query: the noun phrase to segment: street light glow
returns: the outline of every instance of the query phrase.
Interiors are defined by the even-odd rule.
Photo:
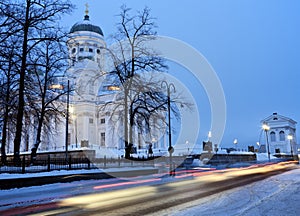
[[[263,123],[262,128],[265,132],[266,137],[267,151],[269,161],[270,163],[270,148],[268,138],[268,130],[270,130],[270,127],[265,123]]]
[[[293,140],[293,135],[289,134],[287,137],[288,140]]]
[[[262,126],[263,130],[267,131],[271,129],[270,128],[267,124],[263,124]]]
[[[212,136],[212,134],[210,130],[208,133],[208,138],[211,138]]]

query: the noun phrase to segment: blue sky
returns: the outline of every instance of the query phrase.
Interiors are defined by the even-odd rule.
[[[128,1],[112,0],[108,1],[92,0],[74,0],[73,3],[77,6],[72,15],[63,18],[63,25],[70,28],[72,24],[83,19],[86,1],[90,6],[89,8],[91,21],[101,27],[106,37],[115,32],[115,25],[118,21],[117,15],[120,11],[120,5],[125,4],[134,10],[139,10],[146,6],[150,7],[152,16],[156,18],[158,34],[176,38],[189,44],[202,53],[212,66],[219,77],[225,93],[227,108],[227,119],[225,132],[221,146],[233,146],[233,141],[236,137],[240,146],[254,145],[258,141],[261,128],[260,121],[274,112],[292,118],[300,123],[300,74],[300,0],[245,0],[241,1],[235,0],[151,0]],[[192,78],[187,78],[186,82],[193,92],[199,107],[201,124],[199,140],[205,140],[210,127],[210,113],[209,102],[202,87],[194,83]],[[300,135],[298,126],[298,144]],[[180,77],[180,72],[175,73]],[[186,70],[182,67],[182,73]]]

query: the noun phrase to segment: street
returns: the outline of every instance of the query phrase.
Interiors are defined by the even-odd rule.
[[[141,215],[157,213],[160,215],[165,211],[179,212],[178,206],[191,203],[196,202],[212,195],[265,179],[273,175],[299,167],[291,163],[278,163],[280,164],[261,165],[257,165],[246,168],[236,168],[224,170],[213,170],[205,172],[187,172],[178,174],[174,177],[164,176],[154,176],[141,177],[124,180],[117,179],[102,181],[80,181],[75,183],[63,184],[55,184],[42,187],[34,187],[29,191],[25,188],[18,189],[19,193],[16,192],[8,196],[9,192],[5,193],[1,193],[1,215],[31,214],[40,215],[97,215],[101,214],[110,215]]]

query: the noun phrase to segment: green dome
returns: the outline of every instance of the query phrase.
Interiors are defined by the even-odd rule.
[[[89,16],[87,15],[85,15],[84,20],[81,22],[79,22],[73,25],[70,31],[70,33],[73,33],[77,31],[88,31],[97,33],[103,36],[104,36],[102,31],[100,27],[92,24],[91,23],[89,19]]]

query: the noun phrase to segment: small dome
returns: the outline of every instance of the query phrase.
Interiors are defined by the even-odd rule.
[[[73,33],[77,31],[88,31],[97,33],[103,36],[104,36],[102,31],[100,27],[92,24],[89,19],[89,16],[87,15],[85,15],[84,20],[73,25],[70,31],[70,33]]]

